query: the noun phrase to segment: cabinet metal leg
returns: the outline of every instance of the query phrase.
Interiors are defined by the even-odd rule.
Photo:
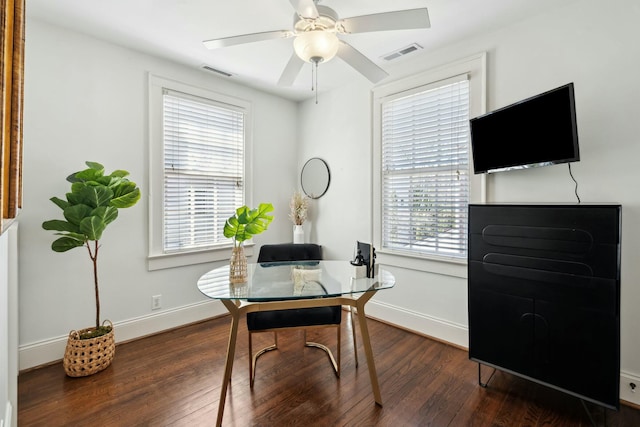
[[[593,427],[598,427],[596,422],[591,413],[587,407],[585,401],[581,399],[579,399],[585,412],[587,415]],[[607,420],[606,416],[607,412],[606,413],[606,408],[602,407],[603,413],[603,424],[601,424],[605,427],[607,426]]]
[[[495,373],[496,372],[496,368],[492,368],[492,370],[491,374],[485,383],[482,382],[481,364],[479,362],[478,364],[478,382],[481,387],[486,388],[487,388],[489,382]]]

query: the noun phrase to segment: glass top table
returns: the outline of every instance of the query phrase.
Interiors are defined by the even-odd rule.
[[[296,261],[294,262],[273,262],[248,265],[248,279],[246,283],[232,285],[229,281],[229,269],[228,265],[207,272],[199,279],[197,285],[200,291],[209,298],[218,299],[246,300],[253,302],[262,302],[278,300],[305,299],[363,293],[368,291],[392,288],[396,281],[389,271],[382,269],[375,278],[353,278],[354,267],[347,261]]]
[[[382,400],[373,356],[364,307],[377,291],[392,288],[395,284],[395,277],[387,270],[380,268],[375,278],[354,278],[355,268],[347,261],[295,261],[293,262],[273,262],[248,265],[248,278],[246,283],[231,284],[229,280],[229,264],[210,271],[201,276],[197,283],[198,289],[207,297],[219,300],[223,303],[231,315],[232,319],[216,425],[221,427],[228,385],[230,381],[235,352],[238,328],[240,317],[248,312],[342,305],[356,308],[362,341],[365,352],[375,403],[382,406]]]

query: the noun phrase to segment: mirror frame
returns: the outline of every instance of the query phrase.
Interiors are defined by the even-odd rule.
[[[301,172],[300,179],[302,189],[305,195],[306,195],[312,199],[317,199],[323,196],[327,191],[329,187],[331,180],[331,174],[327,162],[322,159],[317,157],[313,157],[308,160],[304,165]],[[310,170],[309,167],[310,164],[318,163],[326,169],[326,183],[321,183],[324,187],[320,194],[316,195],[308,191],[305,187],[305,170],[309,173]],[[307,173],[308,179],[309,177]]]

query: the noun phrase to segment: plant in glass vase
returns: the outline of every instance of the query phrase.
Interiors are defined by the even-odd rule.
[[[304,243],[304,234],[303,225],[308,216],[309,210],[309,198],[297,190],[292,196],[290,202],[290,212],[289,216],[294,225],[294,243]]]
[[[268,214],[274,210],[272,203],[260,203],[257,209],[250,209],[246,205],[236,209],[236,212],[226,221],[223,232],[224,236],[233,240],[234,245],[230,262],[230,272],[229,279],[232,284],[244,283],[247,279],[247,263],[244,249],[243,242],[250,239],[255,235],[266,231],[274,216]]]

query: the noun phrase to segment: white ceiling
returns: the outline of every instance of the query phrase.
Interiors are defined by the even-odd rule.
[[[293,24],[294,10],[289,0],[26,0],[27,16],[51,23],[137,50],[173,60],[195,68],[207,65],[232,74],[235,81],[295,100],[311,98],[311,65],[305,65],[293,86],[289,88],[278,87],[277,82],[292,52],[292,39],[278,39],[212,50],[204,48],[203,40],[274,30],[290,30]],[[391,31],[342,36],[345,40],[380,66],[385,69],[384,55],[416,42],[428,51],[475,35],[499,28],[577,0],[324,0],[319,3],[333,8],[341,18],[398,10],[428,7],[431,23],[431,29]],[[358,73],[337,58],[325,64],[320,64],[319,79],[320,91],[338,87],[344,79]]]

